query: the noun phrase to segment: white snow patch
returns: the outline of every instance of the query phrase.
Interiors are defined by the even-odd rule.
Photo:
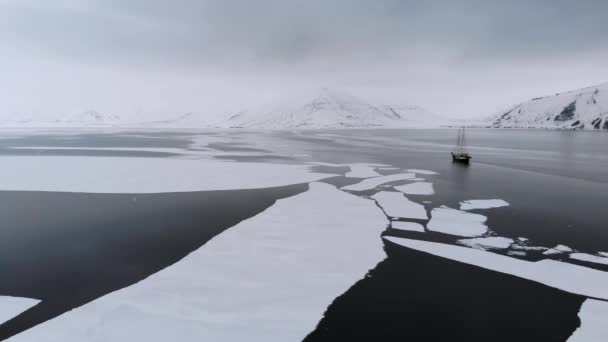
[[[419,174],[428,175],[437,175],[438,173],[434,171],[418,169],[409,169],[406,171]]]
[[[389,192],[383,191],[373,195],[372,198],[376,200],[378,204],[388,216],[393,217],[416,219],[421,219],[426,220],[428,217],[426,210],[422,205],[409,200],[402,193],[396,192]]]
[[[411,222],[397,221],[392,221],[391,223],[391,227],[392,229],[408,231],[422,232],[426,232],[424,226],[418,223]]]
[[[608,272],[604,272],[571,264],[548,259],[535,262],[531,262],[476,249],[439,243],[393,237],[383,237],[387,240],[402,246],[456,261],[534,281],[548,286],[579,295],[601,299],[608,299]]]
[[[362,181],[356,184],[351,185],[342,187],[341,190],[356,191],[362,191],[371,190],[383,184],[391,182],[406,180],[416,177],[414,173],[400,173],[400,174],[396,174],[384,176],[369,178]]]
[[[333,176],[331,175],[311,172],[306,165],[246,163],[200,159],[172,158],[131,158],[107,157],[18,156],[0,157],[3,170],[0,179],[0,190],[33,191],[85,192],[94,193],[154,193],[263,188],[309,182]]]
[[[312,183],[307,192],[279,201],[261,214],[244,221],[215,237],[205,245],[175,264],[134,285],[107,295],[33,328],[15,337],[13,341],[40,341],[53,342],[76,341],[139,341],[158,342],[178,339],[183,342],[200,341],[301,341],[315,327],[332,301],[347,290],[385,257],[379,237],[385,226],[386,218],[372,201],[343,192],[328,184]]]
[[[479,236],[485,234],[489,228],[485,224],[487,217],[483,215],[470,213],[455,209],[444,207],[439,208],[436,208],[431,211],[431,219],[427,225],[427,229],[437,232],[454,235],[470,237]]]
[[[366,165],[350,165],[351,171],[345,174],[345,177],[354,178],[364,178],[381,176],[380,174],[375,171],[375,167],[370,166]]]
[[[608,341],[608,327],[606,323],[608,320],[608,302],[590,299],[588,299],[582,305],[578,315],[581,321],[581,325],[568,340],[568,342],[601,342]]]
[[[602,257],[584,253],[572,253],[571,255],[570,253],[570,258],[582,261],[601,264],[608,265],[608,257]]]
[[[28,309],[38,304],[40,301],[36,299],[18,297],[4,296],[0,296],[0,324],[1,324],[17,316]]]
[[[602,255],[603,256],[608,257],[608,252],[599,252],[598,254]]]
[[[430,195],[434,194],[433,184],[429,182],[416,182],[400,186],[396,186],[395,189],[409,195]]]
[[[509,206],[509,203],[503,200],[499,199],[488,199],[486,200],[468,200],[461,203],[460,210],[488,209]]]
[[[483,238],[464,239],[457,241],[464,245],[474,248],[486,250],[484,249],[506,249],[514,243],[514,240],[508,238],[502,237],[487,237]]]

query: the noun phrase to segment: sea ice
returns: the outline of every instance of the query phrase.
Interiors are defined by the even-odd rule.
[[[461,203],[460,210],[488,209],[509,206],[509,203],[503,200],[499,199],[488,199],[486,200],[468,200]]]
[[[366,165],[350,165],[351,171],[347,172],[344,177],[355,178],[364,178],[381,176],[380,174],[375,171],[375,167]]]
[[[400,186],[396,186],[395,189],[409,195],[430,195],[434,194],[433,184],[429,182],[416,182]]]
[[[608,302],[591,299],[587,299],[583,304],[579,312],[579,317],[581,321],[581,325],[568,340],[567,342],[601,342],[608,341],[608,325],[606,324],[608,321]]]
[[[202,341],[301,341],[313,330],[332,301],[347,290],[385,257],[380,236],[386,225],[386,219],[373,201],[343,192],[328,184],[312,183],[308,191],[279,201],[265,211],[232,227],[180,261],[136,284],[107,295],[17,335],[12,341],[79,342],[132,341],[163,342],[177,339],[181,342]]]
[[[431,213],[431,219],[427,225],[427,229],[437,232],[459,236],[472,237],[483,235],[487,232],[488,228],[485,224],[487,217],[479,214],[475,214],[455,209],[444,207],[440,207],[432,210]]]
[[[15,317],[30,308],[38,304],[40,301],[36,299],[18,297],[4,296],[0,296],[0,324],[1,324]]]
[[[389,217],[393,217],[428,220],[428,216],[425,208],[420,204],[411,201],[399,192],[389,192],[383,191],[373,195],[372,198],[376,200],[379,205]]]
[[[0,190],[77,192],[100,193],[152,193],[267,188],[314,181],[333,176],[326,174],[310,172],[307,165],[270,164],[222,161],[207,159],[163,158],[81,157],[49,156],[1,156],[0,161],[4,167],[0,179]]]
[[[422,232],[426,232],[424,226],[418,223],[411,222],[397,221],[392,221],[391,223],[391,227],[392,229],[408,231]]]
[[[564,245],[558,245],[554,247],[554,248],[546,250],[546,251],[542,253],[545,255],[551,255],[556,254],[569,253],[574,251],[569,247]]]
[[[531,262],[476,249],[439,243],[393,237],[383,237],[387,240],[402,246],[445,258],[526,279],[568,292],[588,297],[608,300],[608,273],[589,268],[548,259],[535,262]]]
[[[381,185],[386,183],[404,180],[408,180],[415,177],[414,173],[399,173],[401,174],[396,174],[378,177],[368,178],[358,183],[351,185],[340,188],[343,190],[354,191],[362,191],[371,190]]]
[[[570,258],[582,261],[601,264],[608,265],[608,257],[602,257],[584,253],[572,253],[571,255],[570,253]]]
[[[486,237],[482,238],[464,239],[457,241],[462,244],[473,248],[482,249],[506,249],[514,243],[514,240],[508,238],[502,237]]]
[[[438,173],[434,171],[427,170],[415,169],[409,169],[406,171],[419,174],[428,175],[437,175]]]

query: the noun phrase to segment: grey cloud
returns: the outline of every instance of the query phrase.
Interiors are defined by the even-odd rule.
[[[211,1],[189,0],[174,1],[145,0],[99,0],[77,9],[4,6],[0,15],[3,42],[62,57],[98,61],[104,60],[203,64],[220,61],[243,61],[296,63],[318,58],[355,59],[399,52],[405,55],[416,52],[418,46],[436,46],[450,51],[456,59],[500,59],[571,54],[579,50],[606,46],[608,1],[414,1],[382,0],[287,1],[271,0],[252,1],[238,0]]]

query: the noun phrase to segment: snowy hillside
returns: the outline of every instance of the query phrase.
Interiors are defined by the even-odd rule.
[[[311,94],[293,96],[281,99],[264,107],[237,113],[218,125],[219,127],[238,128],[290,129],[297,128],[393,128],[418,127],[436,127],[441,125],[444,121],[437,116],[419,107],[413,106],[379,104],[379,105],[368,103],[348,94],[324,88]]]
[[[517,105],[491,118],[490,123],[491,127],[506,128],[544,128],[567,129],[599,129],[608,130],[608,83],[582,89],[534,99]]]

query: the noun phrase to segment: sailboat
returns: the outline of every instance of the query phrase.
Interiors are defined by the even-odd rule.
[[[466,149],[465,127],[461,127],[458,132],[458,136],[457,145],[455,151],[451,152],[453,162],[458,162],[466,164],[469,164],[470,159],[472,158]]]

